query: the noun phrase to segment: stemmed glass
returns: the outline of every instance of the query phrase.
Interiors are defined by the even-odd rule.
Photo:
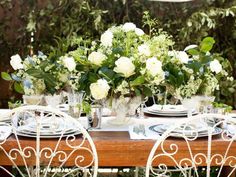
[[[196,96],[194,96],[190,98],[184,98],[181,102],[183,106],[183,107],[187,109],[187,116],[188,118],[192,117],[192,115],[193,111],[197,109],[199,106],[199,98]]]

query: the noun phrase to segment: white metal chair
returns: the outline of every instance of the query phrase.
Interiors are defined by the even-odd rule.
[[[235,172],[236,164],[236,155],[235,151],[236,146],[234,142],[236,139],[236,120],[229,116],[213,114],[205,114],[203,115],[198,115],[188,119],[185,119],[171,126],[155,143],[151,151],[147,161],[145,176],[147,177],[152,176],[162,177],[178,175],[179,176],[195,176],[197,177],[202,176],[211,177],[212,171],[214,168],[214,176],[219,177],[222,173],[226,176],[230,176]],[[224,172],[224,166],[230,167],[230,171],[226,175]],[[201,124],[202,130],[197,126]],[[182,129],[181,133],[175,133]],[[172,162],[172,167],[170,167],[170,162]],[[172,174],[178,171],[178,174]],[[178,136],[178,138],[174,137],[172,136]]]
[[[12,124],[0,124],[0,126],[5,126],[5,128],[11,128],[14,136],[11,136],[9,141],[7,138],[0,140],[0,153],[4,154],[5,160],[9,161],[13,167],[12,171],[7,170],[4,166],[0,166],[0,169],[6,171],[11,176],[34,177],[63,176],[67,177],[72,176],[87,176],[96,177],[98,168],[98,159],[95,146],[89,134],[77,120],[62,112],[56,109],[42,106],[24,106],[12,110],[9,114],[12,118]],[[24,126],[30,127],[32,132],[25,133],[28,137],[24,137]],[[15,147],[8,149],[11,143],[15,143]],[[70,130],[70,125],[75,129]],[[48,134],[52,130],[52,135]],[[61,124],[57,123],[61,121]],[[0,160],[0,165],[2,159]]]

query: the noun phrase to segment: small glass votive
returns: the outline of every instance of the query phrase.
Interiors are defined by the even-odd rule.
[[[79,118],[81,114],[82,108],[82,104],[85,94],[85,92],[71,92],[73,93],[69,93],[67,97],[68,97],[69,113],[69,115],[75,118]]]

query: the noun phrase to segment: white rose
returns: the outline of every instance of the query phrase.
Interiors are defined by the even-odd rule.
[[[193,44],[188,46],[183,50],[185,51],[189,51],[187,50],[193,49],[198,47],[198,45]]]
[[[88,60],[92,63],[96,65],[100,66],[105,59],[106,61],[106,57],[103,53],[99,52],[93,52],[88,56]]]
[[[170,51],[168,52],[169,56],[175,57],[177,59],[182,63],[188,63],[189,59],[189,58],[186,52],[184,51]]]
[[[101,38],[100,41],[101,39],[101,44],[106,47],[111,47],[112,46],[113,34],[110,30],[105,31],[101,36]]]
[[[144,31],[143,30],[139,28],[135,28],[135,31],[136,35],[140,36],[144,35]]]
[[[114,70],[116,73],[120,73],[124,75],[125,78],[126,76],[126,78],[134,74],[135,73],[134,70],[135,72],[135,67],[131,60],[129,58],[125,57],[121,57],[115,62],[116,66],[114,69]]]
[[[138,46],[138,51],[140,55],[149,56],[150,56],[151,53],[150,50],[149,46],[146,44],[141,44],[143,45]]]
[[[63,63],[66,68],[71,72],[71,71],[75,70],[76,66],[76,64],[73,57],[64,57],[63,59]]]
[[[210,63],[210,67],[211,71],[216,73],[217,74],[222,71],[222,66],[219,61],[215,59],[216,60],[211,61]]]
[[[128,22],[124,24],[123,27],[122,27],[125,32],[134,31],[136,29],[136,25],[130,22]]]
[[[14,70],[23,69],[23,66],[21,57],[17,54],[12,56],[11,57],[10,63],[12,67]]]
[[[161,61],[157,60],[157,59],[156,57],[152,57],[152,58],[147,59],[146,64],[146,68],[149,73],[154,77],[158,74],[162,72],[163,71],[162,69],[162,65]]]
[[[90,88],[91,94],[94,99],[99,100],[105,98],[106,98],[107,94],[108,96],[108,92],[110,88],[110,87],[105,79],[98,79],[96,83],[92,83],[90,86]]]

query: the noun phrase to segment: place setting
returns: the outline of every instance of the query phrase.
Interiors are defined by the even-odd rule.
[[[149,107],[144,108],[144,113],[151,115],[163,117],[171,117],[169,118],[178,117],[187,117],[188,113],[188,110],[182,105],[163,105],[155,104]],[[192,115],[196,115],[198,113],[195,109],[193,110],[192,111]]]
[[[20,136],[32,138],[36,138],[38,136],[41,138],[57,138],[71,136],[78,135],[82,133],[79,131],[79,127],[72,121],[65,118],[59,117],[55,115],[47,115],[44,117],[36,117],[28,115],[23,118],[16,116],[13,119],[13,129],[19,137]]]

